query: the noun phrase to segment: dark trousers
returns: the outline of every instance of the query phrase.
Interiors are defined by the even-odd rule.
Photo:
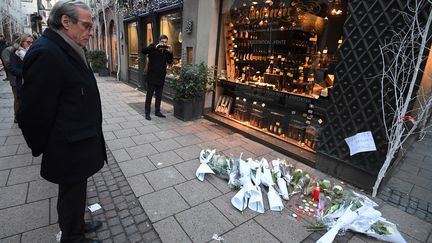
[[[159,113],[160,112],[161,98],[162,100],[163,85],[156,85],[148,83],[147,90],[146,98],[145,103],[145,112],[146,114],[150,114],[151,108],[151,102],[153,95],[154,92],[155,94],[155,113]]]
[[[71,184],[59,184],[59,189],[57,205],[58,219],[59,226],[62,232],[61,243],[71,243],[80,242],[84,237],[84,215],[85,213],[86,199],[87,181],[80,182]]]

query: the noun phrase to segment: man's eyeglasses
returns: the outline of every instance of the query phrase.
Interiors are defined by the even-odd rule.
[[[77,19],[77,21],[82,23],[83,27],[88,31],[92,30],[93,26],[93,23],[83,20],[79,19]]]
[[[69,16],[69,18],[70,18],[78,22],[82,23],[83,27],[88,31],[92,30],[93,26],[93,23],[91,22],[89,22],[85,20],[80,19],[76,19],[72,17]]]

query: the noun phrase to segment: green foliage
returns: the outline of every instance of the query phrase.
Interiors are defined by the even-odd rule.
[[[101,50],[91,50],[87,52],[87,55],[89,61],[90,61],[93,71],[97,72],[102,69],[106,68],[107,64],[107,59],[105,51]]]
[[[183,65],[178,72],[178,78],[168,81],[169,85],[175,92],[175,98],[180,99],[191,99],[196,97],[200,97],[204,96],[206,92],[212,91],[212,85],[215,81],[215,77],[214,73],[215,69],[214,67],[208,67],[203,63],[199,64],[191,64]]]

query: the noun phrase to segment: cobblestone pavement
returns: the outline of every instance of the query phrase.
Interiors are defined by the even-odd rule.
[[[172,106],[163,102],[162,111],[167,115],[166,119],[155,117],[149,122],[142,117],[142,103],[145,97],[142,93],[121,82],[108,78],[98,78],[98,83],[101,93],[104,119],[103,128],[108,147],[110,151],[109,162],[101,171],[89,179],[88,204],[99,203],[103,208],[93,213],[87,212],[86,219],[98,219],[104,221],[103,228],[90,236],[101,239],[106,242],[210,242],[212,235],[216,233],[224,238],[224,242],[314,242],[322,233],[308,233],[305,229],[306,222],[294,220],[288,210],[272,213],[265,204],[266,213],[259,214],[247,209],[243,214],[233,208],[230,201],[236,192],[231,190],[225,181],[215,176],[207,175],[204,182],[199,182],[194,175],[198,165],[197,157],[202,148],[216,148],[219,154],[238,156],[242,153],[244,157],[275,159],[280,157],[320,178],[326,178],[326,175],[216,124],[203,119],[192,122],[183,122],[172,117]],[[58,187],[39,178],[40,158],[33,158],[18,128],[13,122],[13,116],[10,89],[7,83],[0,82],[0,242],[14,243],[19,242],[54,242],[58,230],[55,206]],[[432,225],[378,199],[379,209],[387,219],[398,224],[399,229],[408,242],[432,242],[430,235]],[[374,239],[346,231],[344,235],[338,236],[335,242],[348,242],[353,243],[376,242]]]
[[[396,207],[404,211],[428,222],[432,224],[432,137],[432,127],[427,128],[426,136],[421,140],[414,143],[407,151],[403,159],[396,169],[388,183],[384,187],[379,196],[381,199]]]
[[[102,168],[103,169],[88,180],[88,206],[98,202],[103,208],[93,213],[87,213],[87,218],[93,220],[99,220],[104,222],[103,227],[91,236],[101,240],[105,243],[124,242],[161,242],[159,237],[132,190],[125,177],[110,151],[108,151],[108,164]]]

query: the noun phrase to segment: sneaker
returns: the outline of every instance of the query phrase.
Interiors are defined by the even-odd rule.
[[[158,113],[154,113],[156,114],[154,115],[162,118],[166,118],[167,117],[160,112],[156,112]]]
[[[145,119],[147,120],[151,120],[151,118],[150,114],[145,114]]]

